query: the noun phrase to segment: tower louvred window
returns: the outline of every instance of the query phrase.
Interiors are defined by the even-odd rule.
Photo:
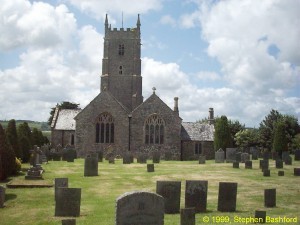
[[[165,123],[164,121],[159,115],[155,114],[148,117],[145,122],[144,129],[145,135],[144,133],[145,140],[145,144],[163,144],[164,142],[164,131]]]
[[[124,55],[124,44],[119,44],[119,55]]]

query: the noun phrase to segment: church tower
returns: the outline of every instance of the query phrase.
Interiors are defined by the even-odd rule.
[[[123,27],[119,29],[115,28],[111,29],[111,25],[108,24],[108,19],[106,14],[105,24],[104,50],[102,64],[101,87],[101,91],[108,90],[114,97],[131,111],[132,111],[143,102],[142,89],[141,62],[141,57],[140,18],[138,14],[136,27],[124,29]]]

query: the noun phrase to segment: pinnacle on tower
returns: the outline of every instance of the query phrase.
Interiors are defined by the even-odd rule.
[[[141,25],[140,20],[140,14],[138,14],[137,24],[136,24],[138,29],[139,29]]]

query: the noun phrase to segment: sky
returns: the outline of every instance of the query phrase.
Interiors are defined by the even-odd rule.
[[[152,87],[156,87],[156,93],[169,107],[173,109],[174,96],[179,97],[179,109],[181,118],[186,122],[191,122],[208,117],[208,108],[214,108],[215,116],[225,115],[232,120],[237,120],[248,127],[258,127],[260,123],[273,108],[283,114],[293,115],[300,121],[300,0],[124,0],[50,0],[46,1],[12,0],[1,0],[0,9],[0,120],[21,119],[40,121],[47,121],[52,107],[61,102],[66,101],[78,103],[82,109],[100,92],[100,78],[102,70],[104,21],[106,13],[112,28],[135,27],[138,13],[141,21],[143,94],[145,100],[152,94]]]

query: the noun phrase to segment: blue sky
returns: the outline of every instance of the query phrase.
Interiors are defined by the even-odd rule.
[[[179,97],[179,105],[180,115],[184,121],[195,121],[208,116],[208,108],[213,107],[217,116],[225,115],[232,120],[238,120],[248,126],[257,126],[271,109],[300,118],[300,37],[299,0],[276,1],[240,0],[112,0],[108,1],[84,0],[29,1],[25,0],[3,0],[0,7],[0,100],[2,104],[0,110],[0,119],[26,119],[44,121],[48,120],[50,108],[63,101],[78,102],[83,109],[99,92],[101,69],[101,62],[103,51],[104,19],[107,12],[112,27],[120,28],[122,24],[122,12],[124,28],[135,27],[138,13],[141,17],[143,94],[146,99],[152,92],[152,87],[156,86],[156,93],[172,108],[175,95]]]

